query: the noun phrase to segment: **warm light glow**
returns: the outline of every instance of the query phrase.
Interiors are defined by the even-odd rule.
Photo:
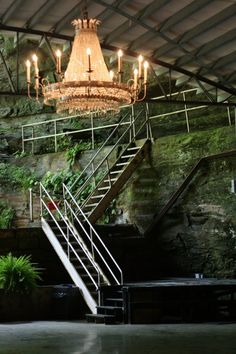
[[[61,74],[61,51],[58,49],[56,52],[56,70],[57,74]]]
[[[143,64],[143,58],[140,54],[138,58],[138,68],[134,70],[133,77],[128,79],[126,83],[123,82],[122,61],[123,52],[120,48],[117,53],[118,67],[118,74],[114,75],[114,71],[109,71],[105,62],[97,34],[97,27],[101,22],[96,19],[90,19],[86,16],[82,19],[76,19],[72,23],[75,27],[75,36],[68,64],[64,73],[61,72],[61,51],[58,49],[55,54],[57,75],[56,76],[57,82],[51,83],[44,79],[39,82],[38,58],[34,53],[33,58],[36,98],[38,97],[39,89],[41,89],[44,96],[44,103],[50,105],[56,105],[57,112],[78,113],[88,114],[96,112],[102,114],[110,110],[119,113],[119,106],[130,104],[144,99],[146,95],[147,64]],[[30,98],[30,67],[27,63],[27,71],[28,93]],[[142,70],[144,75],[142,76]]]
[[[34,63],[37,63],[38,59],[37,55],[35,54],[33,54],[32,59]]]
[[[118,71],[119,75],[121,72],[121,58],[123,55],[123,53],[121,49],[119,50],[118,51]],[[120,80],[122,79],[120,78],[119,78]]]
[[[111,69],[110,72],[109,72],[111,80],[113,81],[114,77],[114,73]]]
[[[144,84],[148,83],[147,82],[147,72],[149,65],[149,64],[146,60],[144,63]]]
[[[59,59],[61,56],[61,51],[58,49],[56,52],[56,55]]]
[[[31,81],[31,77],[30,73],[31,63],[28,59],[26,62],[27,72],[27,83],[30,83]]]
[[[135,91],[137,88],[138,74],[138,69],[134,69],[134,87]]]
[[[141,78],[142,76],[142,68],[143,56],[141,55],[139,55],[138,60],[139,64],[138,73],[138,77]]]
[[[90,56],[91,54],[91,50],[92,49],[88,48],[86,50],[87,55]]]
[[[118,57],[122,57],[123,56],[123,52],[120,48],[118,51]]]

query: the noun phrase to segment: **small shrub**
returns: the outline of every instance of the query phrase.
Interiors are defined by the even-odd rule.
[[[37,281],[41,280],[39,268],[35,267],[30,260],[31,256],[24,256],[16,257],[9,253],[8,255],[0,257],[0,288],[2,288],[7,292],[28,293],[34,289],[37,285]]]
[[[15,210],[11,207],[8,204],[8,203],[3,200],[1,200],[0,203],[0,229],[7,229],[11,227],[13,219],[15,214]]]

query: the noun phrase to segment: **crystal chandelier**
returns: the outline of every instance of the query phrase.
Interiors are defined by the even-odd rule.
[[[144,99],[146,95],[147,85],[147,77],[148,63],[143,61],[141,54],[138,58],[138,68],[134,69],[133,76],[125,83],[123,82],[122,61],[123,54],[121,50],[118,51],[118,68],[116,76],[113,71],[109,72],[105,63],[97,34],[97,27],[101,22],[96,19],[89,19],[86,11],[84,18],[75,20],[71,23],[75,26],[75,37],[68,65],[64,74],[61,70],[61,52],[57,49],[56,56],[56,71],[58,82],[54,83],[49,83],[47,79],[40,80],[39,74],[38,59],[35,53],[32,58],[34,69],[34,86],[36,93],[36,99],[38,99],[40,89],[44,97],[44,103],[47,105],[56,105],[57,114],[63,112],[74,113],[89,113],[93,112],[104,113],[110,110],[119,112],[119,106],[133,103]],[[27,78],[28,94],[30,97],[31,75],[31,63],[28,59],[26,63],[27,71]]]

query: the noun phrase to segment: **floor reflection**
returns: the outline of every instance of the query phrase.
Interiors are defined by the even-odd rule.
[[[11,324],[0,324],[0,354],[200,354],[235,354],[236,350],[236,323],[220,324],[200,324],[156,325],[126,325],[110,326],[71,322],[31,322],[33,323]]]

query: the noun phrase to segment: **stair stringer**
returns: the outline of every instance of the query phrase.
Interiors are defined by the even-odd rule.
[[[113,183],[111,187],[97,205],[88,216],[88,220],[92,223],[94,223],[101,217],[111,201],[116,197],[121,189],[126,183],[133,173],[138,167],[148,153],[150,146],[150,140],[146,140],[129,164],[118,177],[116,182]],[[88,201],[94,193],[98,190],[97,189],[104,179],[108,178],[108,174],[103,177],[103,179],[97,187],[89,197]],[[117,162],[120,158],[120,156],[114,164],[113,167],[115,167]],[[87,205],[85,204],[82,209]]]
[[[90,293],[84,282],[77,271],[73,265],[69,260],[62,247],[56,236],[52,230],[50,226],[44,218],[43,217],[41,218],[42,228],[49,241],[60,259],[71,278],[76,286],[79,288],[82,295],[86,303],[90,309],[93,314],[97,314],[97,307],[98,305]]]

